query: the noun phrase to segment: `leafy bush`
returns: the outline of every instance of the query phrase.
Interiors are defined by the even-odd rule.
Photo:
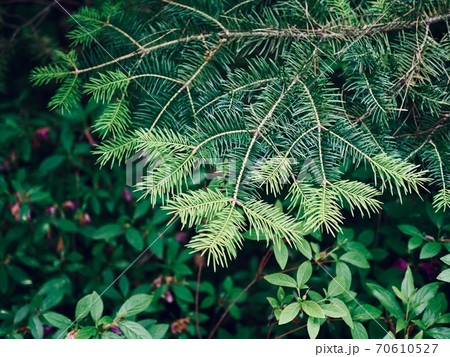
[[[239,338],[261,337],[396,338],[450,338],[450,315],[447,311],[449,204],[448,66],[449,42],[446,24],[449,9],[446,1],[392,2],[377,1],[351,5],[349,1],[308,2],[308,8],[295,1],[199,1],[179,3],[171,0],[122,2],[114,0],[80,8],[69,20],[73,29],[67,34],[72,50],[52,49],[54,63],[31,71],[34,84],[58,83],[56,93],[48,102],[53,114],[46,113],[33,101],[35,93],[45,98],[47,92],[19,84],[17,98],[5,100],[2,106],[0,209],[2,220],[0,235],[0,336],[10,338],[125,338],[200,337]],[[115,164],[130,158],[146,161],[149,169],[134,193],[125,186],[125,170]],[[97,155],[102,171],[96,165],[92,149]]]

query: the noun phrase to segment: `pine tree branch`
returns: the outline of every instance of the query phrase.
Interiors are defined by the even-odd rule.
[[[321,122],[316,105],[310,91],[304,82],[300,82],[303,86],[307,96],[311,104],[316,121],[317,135],[319,154],[319,159],[321,168],[322,178],[322,185],[326,185],[328,181],[326,177],[323,158],[322,147],[322,141],[321,132],[324,128]]]
[[[315,126],[300,134],[297,139],[294,141],[286,152],[284,156],[286,159],[290,154],[291,152],[294,148],[300,141],[300,140],[314,130],[318,130],[319,126]]]
[[[345,39],[363,36],[373,36],[381,33],[401,30],[414,27],[418,24],[423,24],[428,25],[444,21],[450,19],[450,13],[446,13],[430,17],[420,18],[416,20],[408,21],[395,21],[377,24],[367,24],[362,27],[346,26],[340,26],[340,31],[335,31],[331,28],[324,26],[319,29],[307,29],[309,30],[298,29],[293,25],[286,28],[271,29],[267,28],[257,29],[246,31],[232,31],[220,33],[221,37],[237,38],[260,37],[285,38],[289,38],[297,40],[307,38],[323,40],[324,39]]]
[[[281,102],[285,96],[287,92],[291,89],[298,80],[297,76],[288,87],[285,91],[283,91],[275,103],[261,122],[257,128],[253,136],[246,153],[237,179],[234,193],[233,198],[233,205],[236,203],[240,185],[250,154],[255,143],[262,129],[267,121],[272,117],[274,112]]]
[[[167,47],[181,43],[185,43],[189,42],[193,40],[201,40],[210,35],[193,35],[182,38],[169,41],[149,47],[145,46],[144,45],[142,50],[134,51],[106,62],[91,67],[75,70],[68,73],[83,73],[92,71],[100,69],[104,67],[118,63],[124,60],[132,58],[136,56],[144,56],[150,53],[161,49]]]
[[[386,110],[383,108],[374,94],[372,88],[366,75],[364,72],[360,72],[363,77],[365,81],[368,92],[369,90],[370,95],[374,101],[377,107],[384,113],[386,113]]]
[[[196,111],[195,115],[197,115],[206,108],[222,98],[224,98],[231,95],[231,96],[240,91],[252,86],[265,83],[279,79],[274,77],[275,78],[271,78],[259,80],[249,83],[234,89],[223,94],[215,98],[209,102],[204,105]]]
[[[150,131],[155,127],[159,120],[166,111],[171,104],[178,96],[183,90],[189,87],[189,86],[202,71],[204,67],[205,67],[220,48],[224,42],[220,42],[220,44],[216,46],[210,51],[209,55],[202,64],[197,70],[184,84],[169,100],[164,106],[161,110],[156,118],[152,124],[149,130]],[[161,0],[164,1],[166,0]]]
[[[193,148],[192,155],[195,155],[200,148],[210,142],[220,137],[230,135],[241,133],[253,133],[257,131],[255,130],[251,130],[244,129],[240,130],[233,130],[216,134],[203,141]]]
[[[219,27],[220,27],[223,32],[227,37],[229,32],[228,30],[221,22],[207,14],[199,10],[189,6],[182,4],[169,0],[160,0],[171,5],[177,6],[182,8],[187,9],[213,22]]]
[[[443,190],[446,190],[446,182],[444,174],[443,165],[442,159],[440,154],[434,142],[430,139],[429,142],[432,145],[438,159],[440,171],[442,186]]]
[[[96,22],[102,26],[111,28],[125,37],[134,45],[140,50],[143,51],[144,47],[139,44],[133,37],[123,30],[114,25],[109,22],[107,22],[80,14],[76,14],[76,19],[84,19],[89,21]]]
[[[237,8],[250,2],[252,2],[255,0],[244,0],[246,1],[242,1],[231,8],[229,10],[225,11],[223,15],[227,15],[231,12],[237,9]]]

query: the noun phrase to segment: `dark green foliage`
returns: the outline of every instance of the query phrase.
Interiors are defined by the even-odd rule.
[[[22,67],[18,72],[10,62],[3,71],[12,92],[2,98],[0,149],[0,338],[191,338],[202,337],[235,338],[276,337],[321,338],[448,338],[450,320],[447,306],[449,250],[448,60],[447,1],[391,2],[307,1],[308,8],[300,1],[125,1],[99,1],[74,13],[68,35],[70,51],[46,50],[55,62],[33,70],[31,77],[37,85],[57,83],[56,95],[48,101],[46,89],[32,89],[20,79],[28,74]],[[152,170],[137,186],[139,193],[125,187],[126,169],[113,164],[145,156]],[[17,53],[33,52],[28,38]],[[49,115],[41,105],[45,99],[55,111]]]

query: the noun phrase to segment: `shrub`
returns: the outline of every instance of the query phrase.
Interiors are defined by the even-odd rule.
[[[112,211],[118,218],[101,216],[98,229],[85,229],[62,216],[46,219],[64,239],[79,237],[84,245],[78,256],[74,247],[67,248],[79,258],[91,254],[92,277],[80,289],[78,305],[90,302],[83,313],[69,305],[60,314],[53,310],[60,302],[53,291],[72,292],[72,279],[65,274],[44,284],[22,308],[14,304],[4,317],[2,335],[41,337],[42,323],[61,329],[66,337],[161,337],[169,325],[133,317],[139,313],[170,323],[172,336],[262,337],[259,327],[270,322],[266,337],[303,336],[370,338],[395,337],[449,337],[447,302],[442,289],[448,281],[447,256],[449,191],[448,120],[448,4],[442,1],[351,3],[347,1],[307,2],[307,6],[294,1],[258,2],[209,1],[179,2],[165,0],[140,2],[100,1],[93,7],[82,7],[72,18],[71,51],[55,51],[54,63],[34,70],[30,79],[39,86],[57,80],[59,87],[48,105],[69,118],[80,118],[79,111],[87,110],[94,119],[92,135],[101,142],[95,149],[101,166],[112,164],[114,174],[101,171],[112,190],[101,197],[107,201],[120,198],[121,185],[107,180],[121,175],[115,164],[136,156],[146,160],[150,169],[137,186],[143,199],[137,204],[107,204],[98,213]],[[34,200],[20,201],[9,221],[30,221],[27,209]],[[121,314],[123,298],[125,307],[140,299],[152,302],[129,317]],[[67,159],[51,157],[40,164],[46,172],[67,164]],[[180,246],[189,236],[174,235],[176,224],[195,232],[184,251]],[[19,241],[24,234],[24,228],[8,228],[7,241]],[[99,307],[102,295],[115,302],[104,318]],[[20,273],[6,258],[2,262],[16,280]],[[95,201],[78,192],[87,207],[95,210]],[[154,228],[166,223],[166,212],[173,218],[162,234]],[[16,327],[28,316],[25,332]],[[149,218],[150,206],[163,205]],[[136,260],[130,252],[145,249]],[[81,105],[86,94],[91,99],[85,108]],[[217,274],[205,269],[204,264],[212,265]],[[21,250],[9,245],[17,258]],[[424,196],[426,204],[420,203],[418,193]],[[65,260],[65,250],[55,261]],[[140,258],[139,269],[131,269]],[[18,291],[8,287],[10,296]]]

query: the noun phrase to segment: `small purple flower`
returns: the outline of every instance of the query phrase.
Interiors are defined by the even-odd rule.
[[[81,214],[80,218],[79,218],[81,226],[82,225],[89,225],[91,222],[91,218],[89,214],[87,213],[83,213],[84,214]]]
[[[16,221],[20,221],[20,205],[17,201],[14,205],[10,203],[10,205],[9,203],[11,213],[14,217]]]
[[[6,171],[8,170],[10,166],[10,162],[9,159],[5,159],[1,165],[0,163],[0,171]]]
[[[441,264],[439,260],[433,259],[430,261],[419,264],[420,268],[424,271],[428,279],[431,281],[435,280],[437,275],[440,273],[441,268]]]
[[[166,293],[165,293],[160,297],[163,299],[168,303],[170,304],[174,302],[174,297],[171,291],[169,290],[167,290]]]
[[[56,206],[54,205],[47,207],[47,214],[50,216],[52,216],[56,210]]]
[[[75,203],[72,201],[68,200],[64,202],[63,201],[63,206],[64,208],[69,210],[73,212],[74,210],[75,212],[76,207]]]
[[[186,244],[188,241],[189,236],[188,235],[186,232],[177,232],[175,235],[176,240],[181,244]]]
[[[40,140],[47,140],[49,139],[50,129],[49,127],[45,127],[37,129],[36,133],[36,137]]]
[[[55,331],[56,329],[55,327],[47,325],[44,325],[44,333],[43,338],[46,338],[47,337]]]
[[[109,328],[109,332],[110,331],[118,335],[122,335],[122,332],[119,326],[115,325],[111,325]]]
[[[124,188],[122,191],[122,198],[127,202],[131,202],[133,199],[133,197],[129,189],[128,188]]]
[[[409,265],[409,264],[405,259],[401,258],[400,258],[396,260],[392,266],[394,268],[400,269],[402,271],[406,271],[406,270]]]

